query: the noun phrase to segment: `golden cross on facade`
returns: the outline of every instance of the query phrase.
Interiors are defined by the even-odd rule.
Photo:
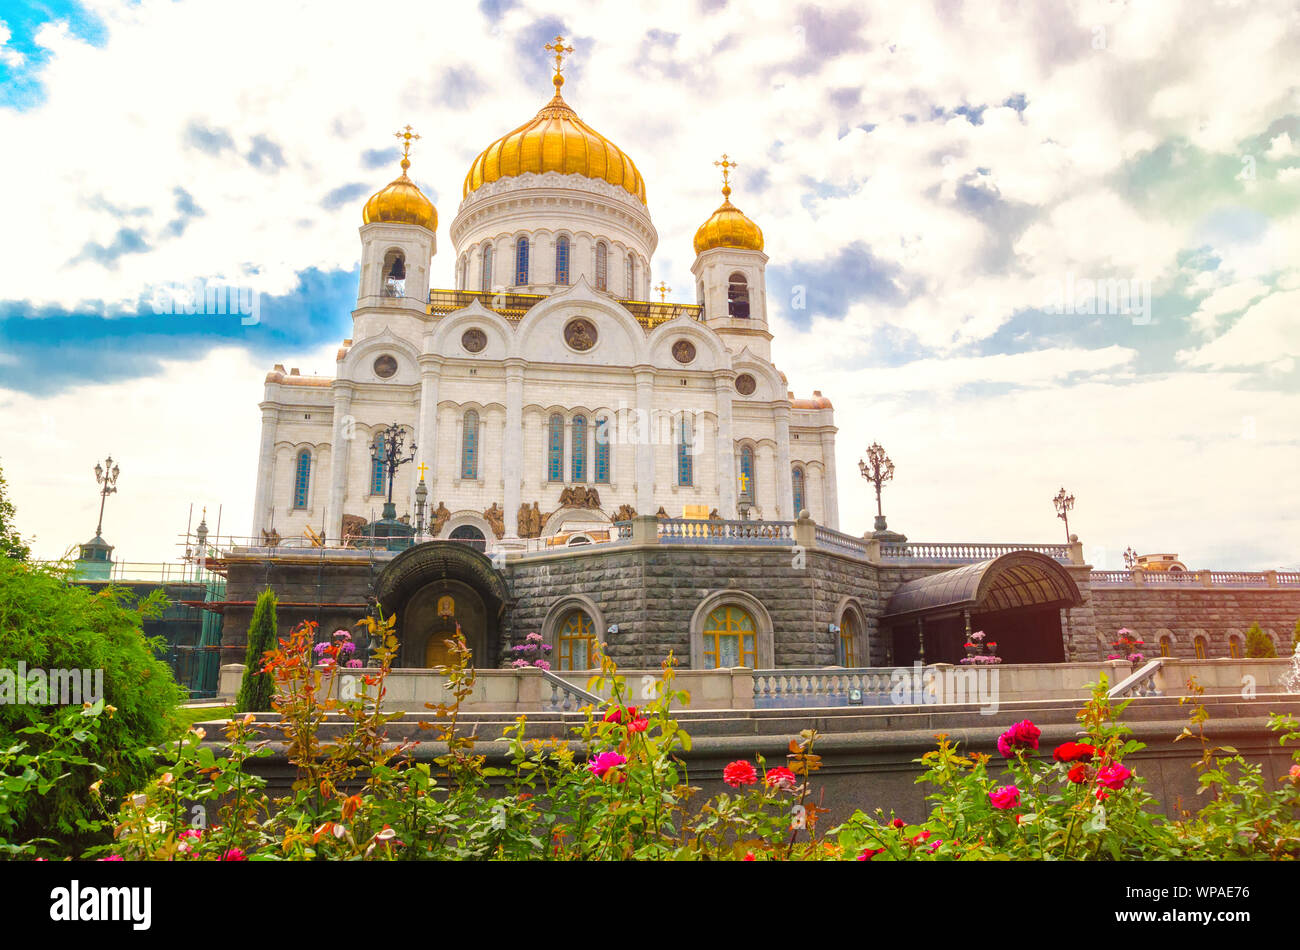
[[[555,58],[555,75],[552,82],[558,89],[564,81],[561,75],[564,56],[574,51],[573,46],[565,46],[563,35],[557,35],[553,43],[544,45],[546,50],[554,52]]]
[[[420,475],[420,480],[423,481],[425,473],[429,467],[423,462],[416,468]]]
[[[403,155],[401,166],[404,171],[409,167],[409,152],[412,140],[418,140],[422,137],[412,131],[412,126],[408,124],[405,126],[404,130],[394,133],[395,137],[403,141]]]
[[[662,279],[658,286],[653,288],[660,293],[661,301],[663,303],[666,299],[666,293],[672,290],[672,288],[667,286]]]
[[[748,489],[748,475],[742,471],[739,476],[739,480],[742,493],[747,493]]]
[[[720,160],[714,162],[713,165],[721,167],[723,176],[723,187],[722,192],[724,196],[728,196],[731,192],[729,185],[729,170],[738,166],[736,162],[728,160],[728,155],[724,152]]]

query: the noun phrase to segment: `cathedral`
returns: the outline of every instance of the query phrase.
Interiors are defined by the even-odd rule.
[[[306,376],[278,365],[266,376],[252,534],[264,537],[322,535],[337,545],[376,521],[391,489],[389,516],[419,522],[421,538],[465,540],[488,552],[607,542],[634,516],[790,523],[804,510],[820,525],[838,529],[833,409],[821,392],[797,399],[772,358],[762,229],[731,202],[730,159],[722,156],[722,201],[694,234],[695,304],[669,303],[662,281],[655,289],[652,261],[659,239],[651,217],[647,185],[632,158],[582,120],[562,94],[564,43],[556,37],[554,95],[535,116],[490,144],[471,162],[450,232],[455,289],[430,288],[431,264],[437,249],[438,210],[407,175],[414,133],[405,128],[400,176],[371,196],[362,209],[360,278],[351,338],[342,340],[333,377]],[[399,425],[412,464],[398,466],[390,487],[383,440]]]

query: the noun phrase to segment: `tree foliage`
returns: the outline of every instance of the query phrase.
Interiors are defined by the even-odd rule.
[[[0,556],[16,560],[27,560],[30,555],[30,549],[16,529],[14,522],[15,516],[15,505],[8,499],[7,484],[1,467],[0,470]]]
[[[1248,630],[1246,636],[1246,657],[1251,658],[1276,658],[1277,654],[1275,644],[1262,630],[1258,622],[1254,622]]]
[[[259,596],[248,630],[244,674],[236,701],[236,710],[240,712],[265,712],[271,710],[274,693],[274,682],[272,676],[263,669],[264,654],[276,648],[278,631],[276,612],[276,596],[268,586]]]

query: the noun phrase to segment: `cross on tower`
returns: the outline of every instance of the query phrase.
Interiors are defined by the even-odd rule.
[[[720,160],[712,162],[714,165],[721,167],[723,176],[723,186],[722,193],[727,197],[731,192],[729,185],[729,170],[733,168],[737,167],[737,163],[728,160],[728,155],[724,152]]]
[[[666,299],[666,293],[671,291],[671,287],[666,286],[665,282],[661,280],[659,284],[654,289],[660,293],[661,301],[663,303]]]
[[[428,470],[428,466],[423,462],[416,468],[420,476],[420,480],[423,481],[425,476],[425,472]]]
[[[553,43],[544,45],[546,50],[554,52],[555,58],[555,75],[552,82],[558,89],[564,81],[561,75],[564,56],[574,51],[573,46],[565,46],[563,35],[557,35]]]
[[[422,137],[412,131],[412,126],[408,124],[403,130],[394,133],[395,137],[402,140],[403,156],[401,166],[404,172],[409,166],[409,152],[412,140],[418,140]]]

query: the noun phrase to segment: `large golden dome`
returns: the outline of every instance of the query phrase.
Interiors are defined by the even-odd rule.
[[[419,225],[433,232],[437,227],[437,215],[436,208],[407,175],[406,171],[410,166],[409,158],[404,155],[401,162],[402,174],[368,199],[363,210],[363,223],[387,222]],[[411,136],[408,128],[408,149]]]
[[[495,141],[475,158],[464,181],[464,198],[485,184],[521,174],[554,172],[579,175],[604,181],[623,188],[644,204],[646,200],[644,180],[632,160],[622,150],[582,121],[562,97],[559,90],[565,79],[557,73],[553,80],[556,90],[554,97],[529,121]]]
[[[728,201],[731,190],[727,184],[723,186],[724,202],[697,231],[694,238],[694,249],[697,255],[712,248],[725,247],[762,251],[764,246],[764,239],[760,227]]]

